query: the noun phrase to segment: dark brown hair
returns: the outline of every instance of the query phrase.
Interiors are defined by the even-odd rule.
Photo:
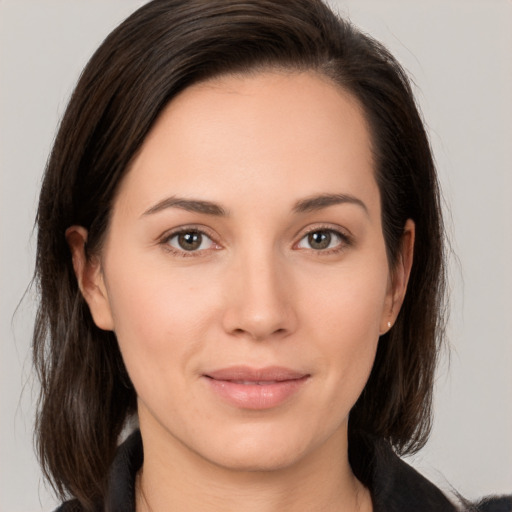
[[[121,357],[114,333],[98,329],[78,288],[64,231],[71,225],[83,225],[88,231],[88,255],[100,250],[115,194],[131,162],[164,107],[184,88],[203,80],[228,73],[249,73],[264,69],[311,70],[330,78],[360,101],[369,124],[375,158],[375,173],[381,194],[383,227],[390,266],[395,263],[406,219],[413,219],[416,225],[414,261],[407,295],[395,326],[380,339],[375,365],[364,391],[350,414],[350,438],[365,435],[388,440],[399,453],[410,453],[424,445],[430,430],[433,375],[442,332],[444,277],[443,238],[437,179],[427,136],[404,71],[383,46],[334,14],[321,0],[156,0],[139,9],[108,36],[83,71],[63,118],[46,169],[39,202],[36,278],[41,298],[34,332],[33,353],[41,384],[41,391],[36,435],[43,469],[59,494],[76,496],[87,510],[102,501],[108,472],[125,419],[136,410],[136,396]]]

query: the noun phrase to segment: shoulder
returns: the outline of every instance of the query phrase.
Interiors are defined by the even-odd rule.
[[[442,491],[399,457],[395,453],[387,443],[375,446],[374,459],[373,488],[376,507],[376,511],[397,512],[414,510],[416,512],[451,512],[512,512],[512,495],[504,496],[491,496],[483,499],[477,503],[471,503],[463,499],[456,504],[449,500]]]
[[[475,505],[476,512],[512,512],[512,493],[511,495],[501,496],[494,496],[485,498]]]

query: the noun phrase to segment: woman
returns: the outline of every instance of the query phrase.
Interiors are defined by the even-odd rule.
[[[74,497],[61,510],[456,510],[440,491],[395,456],[419,450],[429,435],[433,373],[443,328],[443,236],[436,176],[428,141],[404,72],[384,48],[334,16],[321,1],[159,1],[144,5],[109,36],[87,65],[66,111],[47,168],[39,202],[37,271],[42,297],[34,338],[34,354],[42,385],[37,431],[42,467],[62,497]],[[135,419],[140,426],[118,450],[118,439]]]

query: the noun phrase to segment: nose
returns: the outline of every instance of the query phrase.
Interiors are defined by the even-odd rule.
[[[223,324],[225,331],[234,336],[259,341],[286,337],[296,329],[297,321],[296,311],[293,305],[293,281],[285,264],[269,251],[264,255],[262,250],[258,255],[254,254],[242,258],[231,268],[230,285],[226,291],[226,302],[227,306],[224,311]]]

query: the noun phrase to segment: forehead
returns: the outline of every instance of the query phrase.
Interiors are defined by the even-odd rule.
[[[146,202],[146,207],[161,194],[197,195],[217,201],[223,201],[223,195],[236,191],[247,199],[259,193],[291,202],[302,196],[335,191],[363,195],[375,188],[372,154],[369,133],[361,107],[355,98],[328,79],[311,72],[263,72],[249,75],[225,76],[189,87],[170,102],[147,137],[122,186]]]

